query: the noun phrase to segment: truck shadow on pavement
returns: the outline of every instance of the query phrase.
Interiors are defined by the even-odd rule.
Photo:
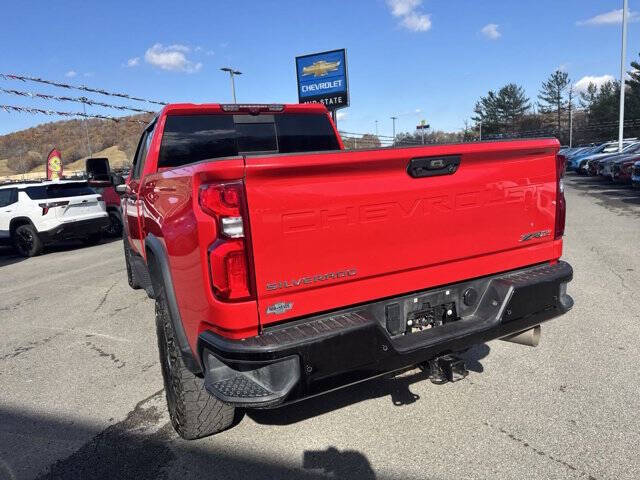
[[[386,478],[377,476],[366,456],[357,450],[339,450],[332,446],[324,450],[305,450],[300,458],[292,458],[291,462],[285,462],[249,448],[230,447],[223,432],[214,437],[188,442],[177,437],[157,401],[164,402],[164,392],[160,391],[139,403],[125,419],[96,433],[96,427],[73,418],[63,418],[6,407],[0,407],[0,479],[75,480],[114,480],[125,479],[148,480],[175,478],[186,479],[277,479],[281,480],[352,479],[372,480]]]
[[[286,425],[295,423],[349,406],[364,400],[389,396],[394,406],[400,407],[412,404],[420,400],[420,396],[412,391],[410,387],[416,382],[429,381],[428,372],[420,370],[414,370],[397,376],[391,375],[367,381],[281,408],[265,410],[247,410],[246,415],[259,424],[278,425]],[[459,356],[464,359],[468,370],[477,373],[482,373],[484,369],[480,361],[490,353],[490,347],[484,344],[474,346]]]
[[[190,442],[179,438],[168,421],[164,399],[164,390],[160,390],[139,402],[126,418],[103,429],[84,420],[22,409],[14,406],[0,406],[0,479],[72,480],[77,479],[108,480],[129,479],[143,480],[177,478],[184,479],[233,479],[237,478],[290,480],[347,479],[383,480],[394,473],[377,473],[364,453],[353,449],[341,450],[331,446],[323,450],[302,450],[302,458],[296,456],[285,462],[262,451],[230,444],[225,431],[212,437]],[[274,411],[254,411],[247,414],[259,424],[283,425],[293,423],[373,397],[389,396],[396,407],[412,404],[421,398],[409,389],[414,382],[428,380],[426,372],[416,370],[396,377],[374,380]],[[480,373],[483,369],[480,361],[491,351],[487,345],[477,345],[463,354],[470,370]]]

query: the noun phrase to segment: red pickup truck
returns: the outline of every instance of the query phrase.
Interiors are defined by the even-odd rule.
[[[121,195],[125,229],[124,248],[129,284],[155,298],[158,342],[169,410],[174,427],[181,436],[192,439],[215,433],[232,425],[235,408],[269,408],[296,401],[374,377],[419,366],[427,368],[434,383],[465,377],[464,363],[455,355],[475,344],[499,338],[536,345],[542,323],[566,312],[574,305],[565,288],[572,277],[572,267],[561,260],[565,212],[562,178],[565,162],[555,138],[346,151],[326,109],[320,105],[171,104],[164,108],[142,134],[129,178],[116,189]]]

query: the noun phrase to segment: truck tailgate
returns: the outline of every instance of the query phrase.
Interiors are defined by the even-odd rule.
[[[553,238],[555,213],[557,140],[545,139],[306,154],[246,157],[246,186],[257,297],[261,325],[266,324],[507,270],[559,258],[561,242]],[[410,176],[408,168],[414,158],[422,166],[439,169],[441,156],[446,166],[452,159],[460,162],[454,172],[434,176]]]

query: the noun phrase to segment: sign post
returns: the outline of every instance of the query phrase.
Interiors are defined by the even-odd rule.
[[[336,110],[349,106],[349,100],[346,55],[346,49],[341,49],[295,57],[299,103],[323,103],[331,113],[335,123],[337,119]]]
[[[426,121],[425,120],[421,120],[420,124],[416,126],[416,129],[421,131],[421,143],[424,144],[424,131],[430,128],[430,125],[426,123]]]

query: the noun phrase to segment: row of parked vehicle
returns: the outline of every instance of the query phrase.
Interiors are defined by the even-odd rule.
[[[572,148],[565,148],[560,151],[567,159],[567,170],[588,176],[600,176],[615,183],[624,184],[629,184],[636,188],[640,188],[640,141],[636,139],[625,139],[620,152],[618,140],[601,144]]]
[[[12,182],[0,183],[0,245],[13,245],[20,255],[28,257],[40,254],[46,246],[64,240],[81,240],[88,245],[99,243],[102,237],[121,237],[123,228],[120,200],[114,189],[114,182],[122,183],[122,176],[108,171],[108,160],[100,158],[87,159],[87,172],[84,179],[72,180]]]

